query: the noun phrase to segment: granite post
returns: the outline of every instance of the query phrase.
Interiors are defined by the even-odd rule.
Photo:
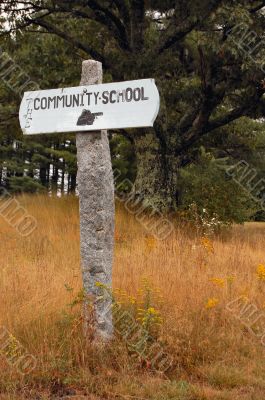
[[[114,197],[114,184],[107,131],[101,131],[77,133],[76,140],[77,150],[78,172],[77,180],[78,184],[80,211],[81,260],[84,291],[86,298],[84,306],[84,327],[86,334],[92,328],[95,333],[95,338],[101,340],[111,339],[113,332],[111,304],[112,300],[111,295],[105,287],[112,288],[112,270],[114,239],[114,216],[115,212]],[[80,85],[92,85],[102,83],[102,64],[92,60],[82,62],[82,75]],[[93,314],[94,326],[91,327],[91,314],[88,305],[91,300],[93,307]]]

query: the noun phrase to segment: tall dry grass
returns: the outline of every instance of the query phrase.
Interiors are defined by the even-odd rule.
[[[72,393],[79,394],[77,398],[89,393],[97,398],[144,399],[246,399],[263,400],[265,391],[265,378],[264,351],[259,338],[253,334],[227,310],[227,303],[241,296],[258,307],[261,312],[265,307],[265,280],[259,279],[256,272],[258,264],[265,264],[265,224],[248,224],[234,227],[231,233],[209,240],[203,240],[177,225],[173,234],[163,242],[153,239],[130,214],[120,206],[117,210],[116,223],[116,241],[113,277],[113,286],[137,298],[144,277],[153,287],[158,288],[164,301],[153,306],[158,307],[164,321],[159,331],[160,339],[174,359],[173,367],[164,375],[150,371],[126,351],[126,344],[117,339],[106,348],[96,348],[83,341],[78,307],[73,310],[69,307],[81,289],[81,277],[79,263],[79,232],[78,203],[75,197],[49,198],[44,196],[24,197],[18,199],[38,221],[37,230],[28,238],[20,237],[17,232],[2,219],[0,230],[1,239],[0,244],[1,263],[0,274],[0,325],[6,327],[38,360],[38,366],[31,375],[22,377],[2,356],[0,363],[1,372],[0,388],[3,398],[22,398],[42,399],[55,398]]]

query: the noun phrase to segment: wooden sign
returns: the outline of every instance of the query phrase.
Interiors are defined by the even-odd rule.
[[[22,101],[19,114],[20,124],[24,134],[28,135],[61,132],[69,132],[92,131],[110,129],[148,127],[152,127],[159,111],[160,102],[158,90],[153,79],[146,79],[116,83],[102,84],[96,85],[28,92],[25,93]]]

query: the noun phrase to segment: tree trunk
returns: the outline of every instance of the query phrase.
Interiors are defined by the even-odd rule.
[[[69,192],[71,193],[75,193],[76,189],[76,177],[77,179],[76,174],[70,174],[70,183]]]
[[[64,195],[65,181],[65,161],[63,161],[62,171],[61,178],[61,186],[60,191],[61,189],[61,195]]]
[[[144,204],[160,211],[166,211],[175,210],[179,203],[178,194],[178,188],[177,188],[180,160],[174,156],[172,149],[168,148],[165,141],[161,142],[154,133],[154,131],[150,131],[143,136],[135,137],[134,142],[135,151],[137,162],[137,175],[135,183],[135,191],[136,195]]]
[[[40,165],[39,176],[41,184],[46,187],[47,183],[47,172],[46,165]]]
[[[25,155],[24,164],[26,160],[27,162],[28,160],[27,170],[28,168],[27,174],[25,174],[29,177],[34,178],[34,171],[32,163],[33,152],[31,151],[25,152],[26,156]]]
[[[145,18],[145,8],[144,1],[140,0],[132,0],[131,13],[131,46],[132,48],[136,53],[138,57],[140,52],[143,50],[144,44],[144,40]]]

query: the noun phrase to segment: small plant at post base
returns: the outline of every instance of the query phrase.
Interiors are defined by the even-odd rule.
[[[165,353],[163,346],[158,340],[160,327],[163,322],[159,311],[155,308],[155,303],[161,303],[162,299],[158,289],[153,287],[148,281],[147,278],[143,278],[141,287],[137,292],[137,296],[132,296],[121,290],[115,289],[116,298],[113,304],[113,310],[115,329],[116,334],[122,337],[126,343],[129,352],[133,357],[138,359],[142,366],[158,370],[167,369],[171,363],[168,357]]]

